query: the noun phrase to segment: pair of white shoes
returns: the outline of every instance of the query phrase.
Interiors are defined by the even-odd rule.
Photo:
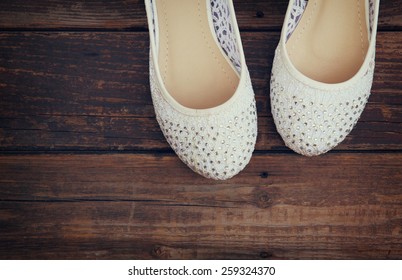
[[[150,81],[152,97],[158,122],[168,142],[180,159],[194,171],[208,178],[223,180],[233,177],[247,165],[253,152],[257,136],[257,115],[254,94],[246,64],[232,0],[145,0],[150,34]],[[359,119],[370,94],[373,79],[379,0],[290,0],[279,44],[276,51],[271,78],[271,108],[277,129],[288,147],[303,155],[313,156],[325,153],[343,141]]]

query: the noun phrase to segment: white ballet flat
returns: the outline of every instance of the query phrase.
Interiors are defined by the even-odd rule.
[[[145,0],[150,34],[150,80],[151,92],[157,120],[167,141],[180,159],[194,171],[205,177],[220,180],[228,179],[239,173],[248,164],[255,146],[257,134],[257,118],[254,94],[244,56],[232,1],[228,0],[200,0],[196,1],[166,0]]]
[[[357,122],[366,104],[370,94],[374,73],[376,38],[379,7],[379,0],[311,0],[307,2],[303,0],[291,0],[286,15],[279,44],[276,50],[271,77],[271,88],[270,93],[272,114],[278,131],[287,146],[296,152],[308,156],[315,156],[329,151],[345,139]]]

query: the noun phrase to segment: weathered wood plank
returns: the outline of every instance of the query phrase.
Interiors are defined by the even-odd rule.
[[[0,29],[86,29],[90,28],[95,29],[143,29],[147,28],[144,4],[142,0],[108,1],[97,0],[87,1],[78,1],[44,0],[38,1],[20,0],[16,1],[10,0],[2,0],[0,3]],[[235,6],[240,28],[247,29],[280,30],[286,10],[288,2],[287,0],[265,0],[245,1],[235,0]],[[402,26],[402,20],[400,16],[402,13],[402,0],[394,1],[381,1],[380,28],[389,29],[400,29]]]
[[[110,151],[118,150],[123,151],[129,151],[138,150],[142,151],[153,150],[171,150],[160,130],[155,118],[115,117],[71,116],[39,116],[6,117],[0,119],[0,150],[5,151]],[[365,118],[373,118],[370,114],[378,116],[384,107],[377,107],[372,108],[369,106],[357,126],[341,145],[334,150],[401,150],[402,140],[401,124],[399,120],[382,122],[375,120],[365,120]],[[288,150],[277,132],[271,117],[259,116],[259,132],[256,146],[256,150]],[[399,114],[400,108],[393,107],[387,108],[392,115]]]
[[[401,205],[402,191],[402,153],[335,153],[313,158],[304,157],[294,154],[255,154],[247,168],[229,181],[216,181],[203,178],[190,170],[173,153],[141,154],[94,154],[71,155],[59,154],[37,155],[0,155],[0,197],[4,200],[44,200],[48,201],[67,200],[143,200],[148,201],[154,198],[154,202],[193,204],[197,205],[230,207],[245,206],[264,208],[264,204],[260,205],[266,195],[275,200],[265,205],[280,204],[301,204],[315,207],[321,205],[334,206],[368,204]]]
[[[243,38],[247,59],[256,93],[259,113],[259,134],[257,149],[261,151],[254,155],[248,167],[233,179],[222,182],[208,180],[192,172],[169,150],[155,120],[148,85],[148,39],[143,1],[134,0],[120,1],[50,1],[0,0],[0,66],[0,152],[18,151],[13,155],[0,155],[0,259],[216,259],[317,259],[402,259],[402,153],[389,151],[402,149],[402,81],[400,77],[402,66],[402,35],[388,30],[402,30],[402,1],[382,1],[375,81],[370,101],[357,127],[337,150],[350,150],[354,152],[335,152],[315,158],[305,158],[292,153],[273,153],[286,149],[276,132],[269,109],[268,93],[271,65],[285,10],[288,1],[234,1]],[[93,151],[136,150],[145,153],[89,154],[18,154],[19,151]],[[384,150],[384,153],[360,153],[356,150]],[[21,30],[46,30],[50,32],[29,32]],[[63,30],[80,30],[80,32],[60,32]],[[103,32],[83,32],[95,29]],[[111,32],[123,29],[131,32]]]
[[[148,84],[148,37],[146,33],[42,33],[0,33],[0,149],[5,150],[143,150],[168,148],[155,120]],[[398,33],[379,33],[376,73],[372,96],[366,110],[356,128],[338,149],[401,149],[402,141],[401,121],[402,117],[402,103],[400,71],[402,67],[402,36]],[[246,54],[257,98],[259,118],[259,136],[257,146],[257,150],[285,149],[282,141],[276,131],[271,117],[268,93],[270,73],[274,51],[280,33],[257,33],[245,32],[243,36]]]
[[[103,155],[18,155],[0,157],[0,222],[1,258],[161,258],[328,258],[332,259],[365,258],[371,259],[402,258],[402,193],[401,154],[374,154],[344,153],[328,155],[311,159],[295,155],[255,155],[246,170],[229,181],[216,182],[198,176],[187,168],[173,155],[125,154]]]
[[[265,255],[270,258],[287,259],[291,258],[326,259],[402,259],[400,227],[402,215],[400,209],[367,206],[348,208],[327,208],[323,207],[318,210],[310,207],[274,207],[269,210],[169,206],[147,203],[114,202],[68,203],[47,204],[41,203],[0,202],[0,223],[4,229],[0,233],[1,240],[0,255],[2,259],[24,258],[89,259],[147,259],[152,258],[175,259],[202,259],[209,258],[238,259],[261,258]],[[290,222],[295,217],[298,222]]]

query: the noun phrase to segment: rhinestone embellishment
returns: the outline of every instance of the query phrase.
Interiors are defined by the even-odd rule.
[[[157,51],[158,40],[157,17],[153,11],[147,15],[151,17],[149,30],[153,30],[152,35],[156,43],[151,45],[150,58],[150,80],[151,94],[154,106],[156,118],[163,133],[168,143],[182,161],[194,171],[208,178],[223,180],[231,178],[245,168],[250,160],[257,139],[257,118],[255,98],[248,71],[246,67],[237,34],[237,26],[234,20],[235,15],[231,13],[233,4],[227,0],[210,0],[211,18],[217,41],[225,54],[241,77],[237,90],[227,102],[215,108],[203,110],[197,110],[181,107],[163,89],[162,82],[158,78],[152,56],[153,50]],[[195,71],[195,75],[200,74]]]
[[[308,79],[304,79],[294,72],[286,55],[281,52],[285,49],[284,45],[292,34],[301,18],[307,5],[307,0],[292,0],[289,7],[289,18],[285,21],[287,24],[275,53],[271,77],[270,90],[271,110],[277,130],[287,146],[296,152],[308,156],[314,156],[327,152],[344,140],[356,124],[362,113],[369,98],[372,85],[375,63],[375,51],[369,54],[369,63],[363,65],[368,67],[361,76],[362,70],[352,79],[344,83],[331,85],[311,83]],[[370,29],[371,34],[375,29],[374,22],[377,15],[376,10],[375,0],[368,0]],[[375,43],[374,37],[371,43]]]
[[[299,81],[291,75],[284,64],[282,54],[278,47],[274,60],[271,78],[271,87],[270,92],[272,113],[278,131],[284,140],[286,145],[298,153],[308,156],[314,156],[327,152],[344,140],[356,124],[369,98],[372,82],[374,70],[374,57],[372,60],[371,66],[366,75],[359,81],[348,87],[329,91],[311,87]]]
[[[256,140],[257,134],[257,117],[255,99],[248,72],[246,71],[246,80],[233,102],[223,110],[213,114],[203,115],[187,115],[177,110],[166,101],[161,92],[159,84],[156,78],[155,70],[151,58],[150,69],[150,77],[151,93],[157,120],[166,139],[169,144],[182,161],[194,171],[208,178],[219,180],[224,180],[232,177],[241,171],[247,164],[250,160]]]

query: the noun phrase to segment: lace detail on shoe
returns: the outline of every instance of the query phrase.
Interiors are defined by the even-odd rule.
[[[290,18],[288,22],[286,40],[288,40],[296,28],[301,19],[305,9],[307,5],[307,1],[305,0],[296,0],[293,2],[293,6],[290,14]]]
[[[375,0],[369,0],[369,15],[370,31],[370,35],[373,32],[375,16]]]
[[[364,76],[348,87],[331,90],[318,89],[307,85],[294,78],[285,66],[281,52],[278,47],[274,59],[271,80],[271,89],[270,93],[272,114],[278,131],[288,147],[301,154],[309,156],[317,155],[327,152],[344,140],[356,124],[366,104],[369,97],[373,79],[374,67],[374,53],[371,59],[370,65]]]
[[[235,32],[237,32],[233,30],[233,24],[232,17],[227,0],[210,0],[211,10],[213,23],[217,39],[222,48],[224,52],[230,60],[235,68],[240,74],[241,70],[240,53],[238,47],[238,43],[236,39]]]
[[[218,180],[222,180],[230,178],[237,174],[246,166],[250,159],[255,145],[257,134],[257,119],[255,99],[250,79],[246,72],[247,78],[246,83],[242,86],[238,95],[231,105],[216,113],[207,115],[188,115],[180,112],[170,105],[162,95],[160,86],[157,80],[153,63],[151,57],[150,62],[150,83],[153,103],[157,120],[166,139],[169,144],[182,161],[194,171],[206,177]]]

